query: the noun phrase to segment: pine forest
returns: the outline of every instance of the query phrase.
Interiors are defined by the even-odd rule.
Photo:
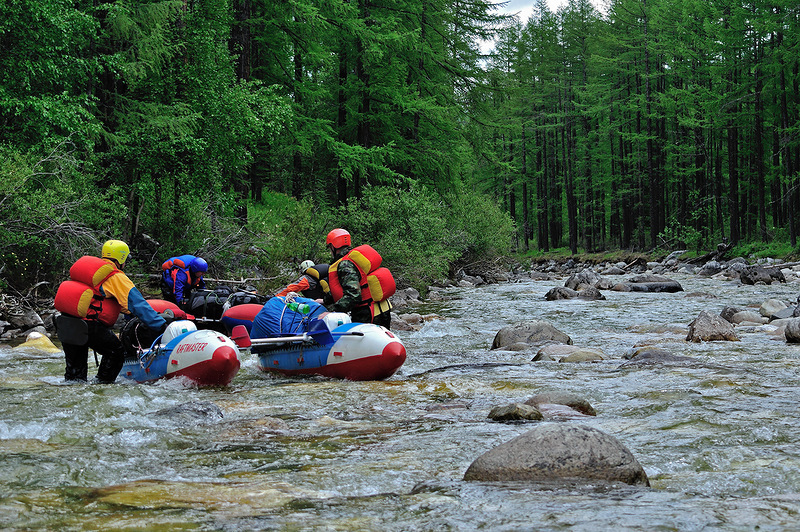
[[[796,250],[800,218],[800,4],[795,0],[611,0],[599,8],[589,0],[571,0],[555,13],[538,0],[528,21],[504,14],[501,5],[483,0],[13,0],[0,3],[0,279],[3,285],[28,286],[63,274],[71,261],[107,238],[123,238],[138,249],[136,258],[146,269],[169,255],[201,252],[229,270],[257,266],[269,273],[268,263],[322,256],[325,231],[343,225],[402,267],[405,283],[422,286],[454,265],[511,253],[714,248],[719,243],[782,242]]]

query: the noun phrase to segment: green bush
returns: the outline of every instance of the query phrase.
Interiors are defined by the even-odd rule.
[[[328,263],[330,258],[325,246],[325,235],[332,216],[330,212],[307,201],[300,201],[280,193],[265,193],[260,203],[253,203],[249,206],[248,219],[248,229],[253,247],[259,250],[257,266],[264,275],[280,277],[275,283],[289,282],[291,277],[296,276],[296,269],[291,269],[304,260],[309,259],[319,263]]]
[[[448,243],[448,232],[446,224],[446,207],[442,201],[423,187],[414,186],[406,190],[390,187],[375,186],[366,188],[360,200],[350,200],[346,210],[341,211],[335,224],[350,231],[353,238],[353,245],[370,244],[383,256],[383,264],[393,272],[399,287],[412,286],[423,292],[431,281],[445,278],[450,262],[459,255]]]
[[[505,212],[488,196],[469,190],[461,190],[450,194],[447,198],[450,204],[448,218],[447,231],[450,239],[449,246],[458,250],[460,262],[467,263],[485,261],[510,254],[515,225],[509,214]]]

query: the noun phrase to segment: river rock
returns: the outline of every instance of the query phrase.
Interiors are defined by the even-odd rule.
[[[583,348],[584,349],[579,349],[563,358],[558,362],[565,363],[574,363],[585,362],[600,361],[605,359],[604,353],[599,350]]]
[[[777,313],[789,307],[785,302],[777,299],[769,299],[764,301],[760,307],[759,310],[760,315],[770,319]]]
[[[727,306],[720,312],[720,316],[727,321],[732,323],[732,318],[736,313],[748,310],[748,309],[744,307],[731,306]]]
[[[791,307],[787,307],[774,313],[770,317],[770,324],[774,321],[779,320],[795,317],[795,308]]]
[[[413,288],[406,288],[395,291],[395,294],[390,297],[390,302],[395,309],[421,304],[419,292]]]
[[[277,435],[283,435],[290,432],[288,424],[282,419],[271,417],[248,419],[240,419],[219,425],[220,431],[217,438],[221,440],[249,442],[264,440]]]
[[[407,322],[400,316],[394,313],[391,313],[391,324],[392,330],[397,331],[414,331],[419,329]]]
[[[594,287],[587,287],[579,291],[566,287],[554,287],[545,294],[545,300],[550,301],[570,299],[601,300],[607,299],[602,294],[598,288]]]
[[[595,286],[595,284],[600,280],[600,276],[597,273],[590,269],[585,269],[577,273],[571,275],[565,282],[564,286],[576,291],[580,291],[586,288]]]
[[[18,345],[13,349],[23,349],[28,348],[50,353],[57,353],[62,350],[55,346],[51,340],[43,332],[37,331],[33,331],[28,334],[24,343]]]
[[[499,406],[492,408],[488,415],[489,418],[496,421],[534,420],[539,420],[543,419],[542,413],[534,406],[522,403],[514,403],[504,406]]]
[[[697,274],[699,276],[706,277],[710,277],[719,273],[722,272],[723,268],[719,262],[712,260],[703,265],[700,269]]]
[[[615,265],[608,267],[601,272],[602,275],[623,275],[626,273],[625,270]]]
[[[651,346],[640,347],[623,357],[631,360],[619,365],[620,368],[635,366],[652,365],[690,363],[697,362],[694,358],[674,354],[663,348]]]
[[[785,327],[785,338],[788,343],[800,343],[800,318],[793,318],[788,320]]]
[[[580,295],[576,290],[566,287],[554,287],[548,291],[545,295],[545,300],[550,301],[563,300],[568,299],[572,299],[576,298]]]
[[[611,289],[615,291],[630,292],[671,293],[682,291],[682,286],[676,281],[671,281],[667,282],[654,282],[632,283],[630,282],[618,283]]]
[[[557,361],[581,349],[580,347],[572,345],[551,343],[543,346],[538,350],[532,361]]]
[[[491,349],[496,349],[519,342],[523,342],[532,345],[540,345],[546,342],[551,341],[564,344],[572,345],[572,339],[566,334],[557,329],[551,324],[547,322],[539,320],[531,320],[502,328],[496,335],[493,341]]]
[[[780,269],[776,267],[765,267],[761,265],[752,265],[743,269],[740,275],[740,279],[743,284],[753,285],[757,283],[771,284],[774,282],[778,282],[782,283],[786,282],[784,277]]]
[[[616,284],[613,288],[614,291],[633,291],[659,293],[662,292],[671,293],[683,291],[682,286],[676,281],[663,276],[651,274],[636,276],[624,282]]]
[[[38,326],[44,326],[44,322],[36,310],[28,309],[18,307],[15,312],[9,314],[8,319],[12,327],[25,330],[32,329]]]
[[[154,416],[165,417],[173,421],[185,423],[196,423],[202,421],[215,421],[223,417],[222,411],[216,404],[206,401],[190,401],[179,405],[162,409],[155,412]]]
[[[723,319],[721,316],[712,314],[706,311],[701,311],[696,319],[689,324],[689,331],[686,340],[695,342],[724,340],[725,341],[739,341],[731,323]]]
[[[541,481],[596,480],[649,486],[649,481],[643,468],[629,450],[615,438],[597,429],[585,426],[560,423],[554,423],[539,426],[481,455],[468,467],[463,480],[472,481]]]
[[[578,292],[578,297],[582,299],[589,300],[606,300],[605,296],[599,291],[598,287],[591,286],[593,287],[588,287]]]
[[[590,416],[596,416],[596,411],[588,401],[572,393],[559,391],[550,391],[537,394],[525,401],[525,404],[537,407],[544,404],[552,404],[563,405],[575,410],[582,414]]]
[[[734,314],[729,321],[734,324],[738,325],[746,323],[755,324],[763,324],[768,322],[769,320],[756,311],[748,308],[747,310],[741,311]]]

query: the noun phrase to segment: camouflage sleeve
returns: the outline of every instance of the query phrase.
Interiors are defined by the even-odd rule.
[[[360,276],[356,267],[353,263],[348,260],[342,260],[338,267],[338,278],[343,290],[343,296],[337,301],[327,307],[329,311],[338,312],[348,312],[352,310],[355,305],[361,301]]]

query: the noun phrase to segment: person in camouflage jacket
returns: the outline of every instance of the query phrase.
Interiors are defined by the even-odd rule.
[[[339,283],[342,288],[343,295],[336,301],[330,292],[326,292],[322,302],[329,312],[349,312],[353,322],[366,323],[374,323],[389,328],[391,316],[388,311],[377,315],[373,318],[369,304],[362,304],[361,275],[355,264],[346,258],[339,262],[337,270]],[[345,229],[334,229],[327,235],[326,244],[333,257],[332,264],[346,256],[351,250],[351,240],[350,235]]]

